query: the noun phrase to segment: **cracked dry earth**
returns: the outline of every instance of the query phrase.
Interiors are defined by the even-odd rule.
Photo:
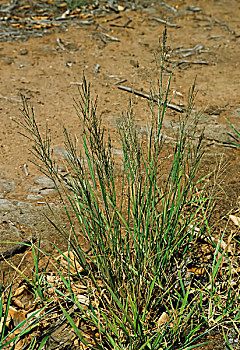
[[[159,51],[159,41],[165,26],[156,19],[162,19],[168,22],[169,61],[165,73],[166,78],[174,70],[170,91],[171,103],[185,107],[188,91],[195,78],[198,92],[194,109],[202,112],[199,123],[201,128],[205,128],[205,139],[207,150],[203,164],[205,173],[212,169],[222,160],[225,171],[221,178],[228,197],[222,200],[222,208],[223,212],[236,206],[240,192],[239,171],[239,150],[229,146],[232,131],[226,121],[226,117],[240,130],[240,97],[239,93],[240,71],[240,4],[238,0],[190,0],[192,1],[169,0],[168,4],[178,10],[173,11],[165,6],[159,6],[158,2],[146,3],[135,11],[121,11],[119,19],[114,13],[104,17],[94,18],[94,24],[77,26],[70,24],[64,32],[57,32],[38,38],[31,38],[27,41],[0,42],[0,233],[1,241],[21,241],[35,232],[42,235],[42,250],[52,251],[52,241],[61,247],[63,243],[43,214],[50,215],[47,204],[61,217],[62,211],[51,181],[41,174],[36,167],[31,164],[31,146],[28,140],[19,134],[21,130],[14,120],[19,120],[21,103],[20,94],[24,95],[34,107],[39,126],[43,131],[47,121],[52,133],[53,148],[56,158],[62,160],[67,156],[62,135],[62,127],[66,126],[73,134],[77,134],[80,129],[73,105],[73,98],[78,96],[77,88],[82,79],[83,70],[91,85],[93,94],[98,96],[98,109],[102,114],[103,123],[111,134],[115,153],[119,154],[119,143],[116,126],[121,113],[126,110],[130,94],[119,89],[119,84],[148,93],[151,81],[157,81],[157,72],[154,53]],[[142,131],[146,130],[146,119],[150,115],[146,99],[138,96],[132,96],[137,123]],[[164,124],[166,135],[171,135],[172,130],[178,121],[178,113],[168,108]],[[132,20],[128,27],[118,27],[111,24],[123,25],[127,21],[129,16]],[[0,243],[0,252],[10,245]],[[18,264],[23,256],[16,256],[13,261]],[[22,266],[27,266],[30,262],[27,255]],[[2,262],[2,269],[7,269],[8,265]]]

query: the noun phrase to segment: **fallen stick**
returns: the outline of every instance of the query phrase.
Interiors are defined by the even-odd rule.
[[[174,67],[175,65],[175,67],[185,63],[186,64],[193,64],[197,65],[195,64],[202,65],[208,65],[209,63],[205,61],[193,61],[183,60],[179,61],[169,60],[170,63],[175,63]]]
[[[70,85],[74,85],[81,86],[84,84],[81,82],[70,82]]]
[[[21,101],[13,97],[7,98],[9,97],[3,96],[0,92],[0,99],[2,99],[6,100],[10,102],[14,102],[21,103]]]
[[[61,50],[66,51],[66,50],[60,38],[58,38],[56,39],[58,46],[59,46]]]
[[[238,146],[237,146],[230,142],[226,141],[222,141],[214,138],[204,137],[204,140],[211,141],[209,142],[216,143],[221,146],[226,147],[237,149]]]
[[[132,22],[132,19],[128,17],[128,21],[124,24],[123,25],[115,24],[110,24],[110,27],[119,27],[123,28],[134,29],[134,27],[128,25]]]
[[[97,29],[99,27],[105,31],[108,32],[111,30],[108,28],[107,28],[101,24],[99,23],[97,23],[96,28]]]
[[[110,23],[110,27],[112,27],[125,28],[130,29],[136,29],[134,27],[126,25],[111,24]]]
[[[171,27],[180,28],[181,26],[177,24],[173,24],[161,19],[154,17],[149,17],[149,20],[153,20],[166,25],[166,26]]]
[[[104,21],[106,22],[111,22],[119,19],[123,17],[120,15],[119,15],[114,18],[108,19]]]
[[[159,100],[155,98],[151,98],[148,94],[138,91],[135,90],[129,87],[123,86],[124,85],[120,85],[117,87],[121,90],[126,91],[130,93],[132,93],[136,95],[147,99],[149,100],[153,99],[152,100],[157,103],[158,101]],[[167,103],[167,108],[169,108],[178,112],[183,113],[184,110],[181,108],[175,105]]]
[[[118,85],[123,83],[127,81],[127,79],[122,79],[122,80],[115,82],[114,85]]]
[[[214,22],[225,28],[233,35],[235,35],[235,31],[230,28],[226,23],[219,21],[221,20],[215,19]]]
[[[37,237],[34,235],[32,236],[30,236],[21,243],[13,245],[12,247],[1,252],[0,253],[0,261],[8,259],[17,254],[19,254],[23,253],[27,250],[29,246],[37,241]]]
[[[26,176],[30,176],[29,175],[27,167],[27,164],[24,164],[23,167],[24,171]]]
[[[120,42],[120,39],[116,37],[114,37],[102,32],[101,35],[105,37],[107,39],[111,41],[113,41]]]
[[[160,4],[169,10],[170,10],[176,13],[178,12],[178,10],[172,6],[167,4],[163,2],[160,3]]]

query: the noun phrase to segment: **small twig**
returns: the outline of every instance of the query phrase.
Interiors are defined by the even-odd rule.
[[[24,164],[23,167],[24,171],[26,176],[30,176],[29,175],[27,167],[27,164]]]
[[[219,140],[214,138],[204,137],[204,140],[211,141],[209,142],[216,143],[221,146],[226,147],[232,148],[236,149],[237,147],[237,146],[230,142],[224,141]]]
[[[132,20],[131,18],[127,16],[128,21],[124,24],[125,27],[129,26],[127,25],[129,24],[133,21]]]
[[[60,38],[57,38],[56,40],[59,47],[64,51],[66,51],[65,47],[64,47],[63,43],[62,43]]]
[[[119,10],[113,6],[109,5],[108,6],[107,8],[113,11],[117,14],[119,13]]]
[[[111,30],[107,28],[106,27],[99,23],[98,23],[96,27],[96,28],[99,27],[105,31],[108,32]]]
[[[130,26],[123,24],[125,25],[111,24],[110,23],[110,27],[126,28],[129,29],[136,29],[134,27]]]
[[[158,101],[158,99],[154,98],[152,98],[147,94],[143,92],[137,91],[129,87],[128,87],[121,85],[117,87],[120,88],[118,89],[129,92],[141,97],[145,98],[149,100],[152,100],[157,103]],[[175,105],[171,104],[167,104],[167,107],[170,109],[174,110],[178,112],[183,113],[183,109]]]
[[[169,27],[181,28],[181,26],[177,24],[173,24],[161,19],[154,17],[149,17],[149,20],[153,20],[158,22],[164,24]]]
[[[81,82],[70,82],[70,85],[74,85],[81,86],[84,84]]]
[[[120,42],[120,41],[121,40],[116,37],[111,36],[105,33],[101,33],[101,35],[102,35],[108,39],[108,40]]]
[[[12,247],[1,252],[0,253],[0,261],[10,258],[15,255],[18,254],[24,253],[28,248],[29,246],[37,241],[37,237],[34,235],[32,236],[30,236],[21,243],[13,245]]]
[[[205,65],[209,65],[209,63],[205,61],[193,61],[183,60],[179,61],[175,60],[168,60],[169,63],[175,63],[174,67],[175,65],[175,67],[181,65],[185,63],[188,64],[194,64]]]
[[[100,66],[101,65],[97,64],[96,65],[94,69],[94,74],[97,74],[99,72]]]
[[[121,18],[123,17],[120,15],[119,16],[115,16],[117,17],[110,19],[108,19],[104,22],[111,22]]]
[[[96,24],[95,23],[95,21],[89,20],[82,20],[84,21],[80,21],[79,24],[88,25]]]
[[[167,4],[163,2],[161,2],[161,5],[168,9],[169,10],[170,10],[176,13],[178,12],[178,10],[172,6]]]
[[[106,46],[107,42],[103,37],[103,33],[101,32],[102,33],[98,33],[98,36],[102,42],[103,42]]]
[[[63,15],[64,15],[64,13],[61,17],[56,17],[55,20],[58,21],[64,22],[65,21],[69,21],[73,19],[74,18],[76,18],[76,15],[67,16],[67,12],[64,17]]]
[[[132,20],[129,16],[128,19],[126,23],[122,25],[116,24],[110,24],[110,27],[117,27],[124,28],[133,29],[135,28],[131,26],[127,26],[132,22]]]
[[[114,85],[118,85],[123,83],[127,81],[127,79],[124,79],[120,80],[114,83]]]
[[[11,97],[10,98],[6,97],[1,94],[0,95],[0,99],[3,99],[8,101],[11,102],[21,103],[21,101],[15,98]]]
[[[222,26],[223,27],[225,27],[231,34],[235,35],[235,31],[230,28],[226,23],[219,21],[221,20],[215,19],[214,22]]]
[[[176,53],[192,52],[196,51],[196,52],[203,49],[203,45],[198,44],[196,45],[195,46],[191,48],[187,48],[185,49],[182,47],[178,48],[180,49],[174,50]]]

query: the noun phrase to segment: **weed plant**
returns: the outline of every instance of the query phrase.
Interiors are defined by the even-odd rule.
[[[117,170],[110,137],[106,133],[97,111],[97,100],[92,100],[91,89],[84,76],[79,101],[75,101],[75,107],[82,130],[80,137],[75,138],[64,129],[66,147],[68,151],[67,176],[61,176],[52,153],[51,138],[47,128],[45,137],[41,136],[33,111],[23,98],[22,119],[20,123],[24,129],[24,133],[33,143],[32,151],[35,157],[35,162],[44,174],[53,180],[63,203],[70,226],[70,232],[52,220],[55,230],[65,238],[69,248],[67,254],[58,249],[65,262],[65,272],[55,259],[56,269],[67,292],[63,293],[59,288],[55,287],[61,309],[82,345],[82,349],[117,349],[121,350],[164,349],[191,349],[199,345],[209,331],[239,321],[240,313],[237,306],[238,294],[231,287],[231,267],[227,279],[227,298],[222,298],[216,283],[220,273],[222,260],[226,252],[221,250],[221,245],[213,243],[210,238],[211,232],[209,221],[213,208],[213,199],[207,192],[207,177],[199,178],[198,170],[203,153],[202,136],[196,134],[197,120],[192,119],[191,114],[195,93],[194,86],[190,89],[186,111],[179,119],[179,127],[174,141],[166,147],[163,129],[163,121],[167,105],[170,80],[164,90],[161,74],[157,91],[151,90],[151,96],[158,96],[157,112],[152,100],[149,104],[151,115],[148,125],[148,135],[145,140],[140,140],[135,123],[132,102],[127,112],[123,113],[118,129],[123,155],[121,176]],[[190,279],[186,277],[187,263],[200,235],[206,237],[214,248],[214,256],[209,272],[197,281],[194,275]],[[77,281],[85,287],[87,302],[82,303],[74,286]],[[43,277],[36,274],[37,292],[44,299]],[[88,243],[90,248],[87,254],[81,247],[81,235]],[[163,51],[160,64],[163,69],[165,55]],[[39,344],[47,339],[44,333],[39,339]],[[70,252],[75,257],[75,264],[70,258]]]
[[[235,141],[232,141],[232,144],[235,146],[239,147],[240,145],[240,131],[238,131],[232,123],[227,119],[228,124],[229,124],[234,132],[234,135],[230,134],[230,135],[233,139]]]

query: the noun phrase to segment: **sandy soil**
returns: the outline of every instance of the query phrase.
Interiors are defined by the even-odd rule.
[[[239,171],[239,150],[230,147],[224,142],[229,142],[231,130],[224,118],[228,118],[240,130],[240,97],[239,93],[240,71],[240,23],[240,5],[238,0],[212,0],[172,1],[167,2],[176,8],[176,12],[156,4],[135,11],[121,12],[120,18],[116,20],[116,13],[105,17],[96,18],[94,24],[79,26],[75,23],[62,32],[57,31],[41,38],[30,38],[27,42],[17,41],[0,43],[0,199],[0,230],[2,240],[20,240],[34,231],[42,233],[43,247],[49,250],[49,242],[56,239],[54,231],[42,217],[46,206],[42,204],[48,197],[58,209],[51,185],[41,181],[39,170],[31,164],[30,144],[28,140],[20,135],[21,130],[14,120],[19,120],[21,103],[20,94],[24,94],[34,107],[39,125],[44,130],[46,121],[51,130],[56,155],[64,158],[62,127],[65,126],[76,135],[80,129],[73,105],[73,98],[78,98],[77,83],[81,83],[83,71],[92,86],[93,94],[99,96],[98,104],[104,124],[111,134],[113,145],[117,152],[119,143],[116,126],[121,113],[126,110],[130,94],[118,89],[119,81],[126,80],[121,84],[138,90],[149,91],[150,83],[158,78],[154,53],[159,51],[159,39],[161,39],[164,25],[151,18],[163,19],[174,26],[168,26],[169,59],[173,61],[167,65],[166,76],[174,70],[171,88],[172,103],[186,106],[188,90],[195,78],[198,92],[194,109],[203,113],[199,124],[206,129],[207,152],[204,165],[205,172],[214,167],[223,155],[226,168],[223,182],[230,199],[224,202],[224,210],[236,205],[240,194]],[[139,125],[144,126],[149,113],[146,100],[140,97],[133,96],[136,119]],[[170,130],[169,121],[176,122],[179,114],[168,109],[166,117],[166,131]],[[115,27],[111,24],[124,25],[129,17],[133,20],[128,27]],[[0,243],[1,251],[6,245]],[[191,51],[181,50],[196,47]],[[109,40],[109,36],[119,39]],[[198,6],[202,11],[197,11]]]
[[[172,62],[167,65],[166,77],[174,70],[171,88],[172,103],[186,105],[188,90],[195,78],[198,91],[195,109],[203,112],[200,125],[206,128],[207,154],[205,165],[206,170],[220,160],[222,154],[226,154],[224,159],[228,164],[224,179],[231,198],[235,204],[239,194],[238,161],[239,151],[228,147],[223,143],[230,141],[230,128],[224,119],[228,117],[235,126],[240,128],[239,84],[240,78],[240,45],[239,4],[238,0],[228,1],[198,0],[200,1],[168,1],[177,11],[168,10],[165,6],[147,6],[141,10],[120,12],[120,19],[114,13],[104,17],[96,18],[94,24],[78,26],[75,22],[63,32],[57,32],[38,38],[31,38],[27,41],[0,42],[0,110],[1,116],[0,139],[0,161],[1,197],[4,202],[1,207],[2,239],[14,238],[14,234],[9,236],[9,219],[14,226],[21,225],[20,237],[26,236],[24,226],[38,229],[44,224],[34,216],[30,225],[25,225],[16,213],[17,219],[12,215],[9,206],[27,203],[30,213],[35,207],[37,214],[41,209],[41,201],[39,195],[48,196],[51,191],[40,193],[42,188],[51,189],[51,185],[36,184],[39,174],[38,169],[31,164],[30,145],[28,140],[19,135],[20,129],[14,120],[19,120],[21,103],[20,94],[24,94],[34,107],[39,125],[44,129],[46,121],[52,132],[53,144],[60,156],[64,156],[62,127],[66,126],[70,131],[77,134],[79,129],[78,122],[72,100],[78,96],[77,83],[81,83],[83,71],[92,86],[93,94],[99,96],[98,104],[104,123],[111,134],[114,148],[118,149],[118,143],[116,127],[117,121],[122,112],[126,110],[130,94],[118,89],[118,82],[126,79],[123,85],[148,92],[150,83],[158,78],[154,53],[159,51],[159,43],[165,26],[152,18],[164,19],[171,24],[168,28],[169,58]],[[140,97],[133,96],[136,119],[139,125],[145,126],[149,112],[146,100]],[[176,122],[179,114],[169,109],[166,116],[166,126],[168,121]],[[115,27],[111,25],[124,25],[130,16],[132,20],[128,27]],[[49,239],[49,229],[43,228],[43,239]],[[183,51],[191,48],[196,48],[191,51]],[[109,40],[109,36],[117,39]]]

